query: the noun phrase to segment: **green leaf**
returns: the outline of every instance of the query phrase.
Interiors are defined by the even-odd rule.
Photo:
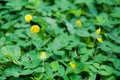
[[[15,33],[18,37],[23,38],[27,38],[27,37],[24,33],[24,29],[17,29],[16,31],[15,29]]]
[[[36,47],[38,49],[42,47],[42,45],[43,41],[41,40],[32,40],[32,42]]]
[[[17,22],[18,21],[14,22],[15,24],[16,23],[15,25],[12,27],[20,29],[22,28],[26,28],[32,26],[29,24],[24,24],[26,23],[20,24],[22,23],[17,23],[16,22]]]
[[[18,60],[21,55],[20,47],[16,45],[8,45],[6,46],[5,46],[1,48],[1,52],[4,57],[9,59],[12,60]]]
[[[95,56],[94,57],[94,61],[99,62],[110,61],[110,57],[109,59],[107,56],[100,54]]]
[[[62,76],[64,76],[65,72],[65,68],[61,65],[59,65],[58,73]]]
[[[79,75],[75,74],[71,74],[70,76],[70,80],[74,80],[72,79],[77,80],[81,80],[81,77]]]
[[[89,56],[87,55],[81,55],[80,58],[81,62],[86,62],[89,58]]]
[[[21,69],[19,66],[13,65],[12,66],[5,69],[5,74],[6,76],[10,76],[19,77]]]
[[[116,80],[115,76],[111,76],[107,78],[105,79],[107,80]]]
[[[51,64],[47,62],[46,61],[45,68],[46,74],[50,76],[55,76],[53,74],[53,70],[51,69]],[[48,67],[49,65],[50,67]]]
[[[81,9],[76,9],[78,10],[71,10],[67,13],[69,14],[73,14],[77,17],[81,15],[82,11]]]
[[[5,44],[6,40],[6,38],[5,37],[1,37],[0,40],[0,46],[3,46]]]
[[[100,71],[98,71],[99,74],[107,76],[112,74],[113,72],[113,68],[110,67],[105,65],[101,65],[100,67]]]
[[[17,43],[17,45],[24,47],[30,46],[31,44],[31,42],[26,40],[27,41],[19,40]]]
[[[90,35],[87,29],[80,29],[82,30],[77,30],[76,33],[78,36],[83,37],[89,37]]]
[[[53,52],[57,55],[64,56],[65,52],[63,51],[55,51]]]
[[[17,1],[11,0],[7,2],[6,6],[10,6],[13,10],[21,10],[23,6],[26,2],[25,0],[24,1],[20,0],[15,0]]]
[[[76,41],[72,42],[67,46],[66,45],[66,49],[71,50],[73,50],[71,49],[79,45],[81,43],[79,41],[75,40]]]
[[[49,17],[45,17],[44,19],[49,25],[43,27],[43,29],[47,29],[45,30],[50,34],[54,36],[60,33],[61,31],[61,30],[56,23],[56,20]]]
[[[115,59],[114,58],[113,63],[116,69],[120,70],[120,59]]]
[[[105,40],[101,45],[100,43],[100,49],[106,52],[112,53],[113,52],[112,49],[113,46],[110,45],[110,42],[107,43]]]
[[[113,74],[115,74],[115,75],[120,77],[120,71],[115,70],[114,69]]]
[[[96,73],[92,72],[90,72],[89,75],[90,75],[89,80],[95,80],[96,78]]]
[[[98,25],[102,25],[106,23],[107,23],[108,19],[108,14],[106,13],[102,13],[96,17],[97,23]]]
[[[98,70],[93,66],[89,66],[89,67],[92,71],[93,72],[98,72]]]
[[[86,65],[84,63],[79,63],[79,64],[77,64],[76,71],[78,74],[79,72],[87,71],[89,69],[85,67]],[[87,66],[89,66],[87,65]]]
[[[92,48],[96,45],[92,42],[89,42],[87,45],[88,47]]]
[[[35,68],[34,71],[35,72],[42,72],[42,67],[37,67],[39,68]]]
[[[1,27],[1,28],[6,29],[7,29],[11,26],[11,22],[10,22],[3,24]]]
[[[113,29],[109,34],[108,32],[108,37],[113,40],[117,43],[120,43],[120,35],[119,37],[120,32],[120,28],[117,28]]]
[[[63,77],[64,80],[69,80],[68,76],[65,74]]]
[[[120,7],[115,7],[112,13],[111,14],[112,17],[115,17],[120,18]]]
[[[33,71],[29,69],[25,69],[27,70],[22,70],[21,73],[21,75],[27,75],[32,73]]]
[[[97,69],[101,68],[100,67],[100,64],[96,63],[94,63],[93,66]]]
[[[22,57],[22,64],[23,64],[25,68],[35,68],[40,64],[40,60],[38,54],[36,56],[35,53],[31,52],[30,54],[26,54],[23,56]]]
[[[72,6],[69,6],[73,4],[69,1],[67,0],[62,0],[58,1],[58,0],[54,2],[57,4],[53,5],[62,11],[63,11],[70,10],[68,9]],[[62,3],[64,4],[61,4]]]
[[[70,34],[75,34],[75,30],[72,24],[68,22],[66,22],[67,30],[68,30]]]
[[[54,61],[51,63],[51,67],[53,71],[58,71],[59,67],[59,65],[58,61]]]
[[[92,56],[95,50],[93,49],[81,48],[80,50],[80,54],[88,55]]]
[[[92,3],[88,3],[87,1],[87,6],[92,14],[95,15],[97,15],[97,10],[94,4]]]
[[[41,4],[41,1],[39,0],[28,0],[29,3],[34,4],[30,6],[32,7],[33,6],[37,6],[36,7]]]
[[[106,41],[104,41],[101,45],[100,43],[100,48],[104,51],[111,53],[115,52],[116,53],[120,53],[119,47],[120,49],[120,47],[113,43]]]
[[[110,5],[114,5],[116,1],[114,0],[98,0],[96,1],[100,4],[104,3]]]
[[[56,37],[52,43],[48,44],[48,50],[51,51],[55,51],[67,46],[69,43],[70,39],[68,38],[69,36],[68,35],[63,33],[63,34]]]

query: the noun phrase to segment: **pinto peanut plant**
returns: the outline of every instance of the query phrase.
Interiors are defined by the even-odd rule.
[[[0,80],[120,80],[120,0],[0,0]]]

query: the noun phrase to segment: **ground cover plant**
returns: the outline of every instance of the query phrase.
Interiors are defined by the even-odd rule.
[[[0,0],[0,80],[120,80],[120,0]]]

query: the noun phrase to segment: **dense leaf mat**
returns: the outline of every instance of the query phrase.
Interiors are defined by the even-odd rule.
[[[120,22],[120,0],[0,0],[0,80],[120,80]]]

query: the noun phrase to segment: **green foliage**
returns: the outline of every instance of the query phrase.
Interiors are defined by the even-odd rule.
[[[0,80],[119,80],[120,78],[120,0],[0,0]],[[38,25],[41,31],[32,34],[31,27],[34,25]],[[32,20],[29,22],[26,21],[25,16],[28,14],[32,16]],[[101,30],[99,34],[96,33],[96,31],[99,27]],[[45,52],[41,59],[41,52]],[[101,41],[96,38],[102,39]]]

